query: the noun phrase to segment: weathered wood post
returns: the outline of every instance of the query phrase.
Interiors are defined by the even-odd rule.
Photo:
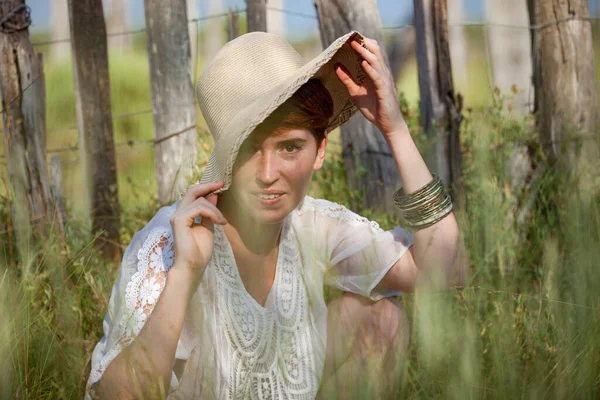
[[[462,102],[462,97],[454,91],[449,45],[448,21],[447,6],[446,0],[414,0],[415,18],[415,26],[417,38],[417,55],[421,118],[424,131],[433,142],[432,147],[424,154],[430,168],[438,174],[446,186],[452,187],[456,203],[460,203],[461,191],[459,187],[461,176],[461,156],[459,136],[460,130]]]
[[[190,43],[187,25],[186,0],[144,0],[148,52],[150,64],[150,74],[154,121],[154,136],[157,143],[155,157],[159,202],[166,205],[178,198],[187,188],[187,178],[193,171],[197,154],[196,117],[192,81],[190,73]]]
[[[51,156],[50,171],[50,190],[51,194],[55,207],[55,214],[61,225],[63,225],[65,218],[64,202],[62,186],[63,186],[62,171],[62,165],[61,160],[59,155],[55,154]]]
[[[393,195],[400,185],[399,178],[395,163],[383,136],[376,127],[365,119],[362,114],[357,113],[341,127],[343,155],[349,186],[354,189],[364,191],[365,195],[363,207],[373,207],[390,212],[396,212],[393,200]],[[319,22],[322,43],[324,48],[328,47],[334,40],[352,30],[357,30],[367,37],[377,40],[384,49],[382,27],[377,7],[376,0],[314,0]],[[359,174],[360,170],[369,171],[365,174]],[[356,210],[359,205],[352,205]],[[386,53],[382,52],[386,59]]]
[[[233,12],[230,7],[229,9],[227,18],[228,20],[228,36],[227,40],[230,41],[234,39],[239,36],[238,16],[237,12]]]
[[[198,10],[198,0],[186,0],[187,11],[187,15],[188,23],[187,21],[189,40],[190,38],[191,60],[192,76],[196,71],[192,70],[195,68],[195,62],[197,58],[198,42],[198,22],[192,20],[198,19],[199,15]]]
[[[530,33],[528,29],[521,29],[506,25],[515,25],[525,27],[529,25],[529,18],[526,0],[486,0],[486,24],[488,22],[486,39],[489,44],[493,75],[494,86],[498,88],[501,94],[507,97],[507,106],[516,116],[524,116],[529,114],[532,101],[531,79],[532,73],[531,50]]]
[[[225,43],[224,21],[222,17],[213,18],[207,22],[207,30],[206,41],[204,45],[205,55],[205,60],[207,63],[211,61],[220,49]],[[222,0],[209,0],[209,15],[219,15],[223,13],[223,9]]]
[[[267,0],[247,0],[247,28],[248,32],[260,31],[265,32],[267,31],[267,19],[266,6]]]
[[[468,53],[467,38],[464,25],[465,21],[465,7],[464,0],[448,0],[448,9],[449,41],[451,60],[453,68],[453,76],[459,84],[468,84]]]
[[[129,17],[128,9],[130,1],[128,0],[109,0],[109,12],[106,25],[108,33],[122,33],[129,30]],[[109,46],[113,49],[121,51],[128,51],[132,45],[132,37],[129,33],[124,35],[117,35],[109,37]]]
[[[95,245],[102,255],[110,260],[120,258],[121,253],[119,245],[120,212],[110,96],[110,87],[108,67],[107,40],[103,9],[101,0],[69,0],[69,9],[77,121],[79,136],[79,145],[83,171],[83,185],[85,189],[86,203],[89,207],[92,220],[92,232],[99,235]]]
[[[52,0],[51,9],[51,30],[52,32],[51,37],[53,41],[56,41],[68,39],[69,35],[69,21],[67,4],[67,0]],[[70,44],[67,42],[59,42],[52,45],[50,49],[51,53],[51,57],[53,61],[58,62],[63,61],[70,53]]]
[[[267,6],[267,32],[268,32],[282,36],[285,36],[285,21],[283,12],[279,10],[285,9],[283,0],[268,0]]]
[[[49,236],[48,224],[52,222],[54,207],[49,188],[46,164],[45,93],[45,83],[41,56],[37,57],[30,41],[28,27],[31,22],[28,8],[23,0],[5,0],[0,5],[0,20],[4,20],[0,27],[0,90],[2,94],[2,102],[7,168],[12,193],[13,219],[19,255],[25,257],[33,244]]]
[[[588,2],[584,0],[535,0],[534,5],[536,29],[536,55],[539,78],[536,96],[539,100],[538,129],[543,146],[550,161],[557,168],[579,175],[580,191],[582,196],[588,196],[598,192],[600,184],[598,177],[600,154],[597,143],[598,133],[598,104],[591,25],[589,19]]]

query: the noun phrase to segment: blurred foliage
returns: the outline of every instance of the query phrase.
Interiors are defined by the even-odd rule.
[[[474,87],[464,92],[468,107],[461,134],[464,157],[465,208],[456,212],[471,267],[471,278],[465,290],[439,293],[418,292],[401,297],[410,321],[411,343],[400,382],[403,399],[450,398],[596,399],[600,397],[600,235],[600,199],[586,205],[578,200],[573,178],[546,172],[542,177],[536,202],[523,227],[518,227],[509,217],[521,203],[506,192],[510,181],[506,165],[515,143],[526,143],[535,164],[543,162],[532,121],[514,119],[505,108],[506,100],[488,88],[478,55],[472,55]],[[81,398],[89,372],[91,352],[102,334],[102,322],[119,265],[103,261],[95,252],[87,218],[77,202],[81,188],[76,151],[62,153],[68,218],[64,235],[65,251],[60,251],[58,236],[34,248],[17,263],[9,221],[10,201],[4,189],[0,192],[0,237],[2,249],[0,260],[0,399],[60,399]],[[118,156],[119,184],[122,207],[122,242],[126,245],[158,210],[152,149],[129,149]],[[141,52],[125,56],[111,53],[110,63],[113,115],[151,108],[147,61],[141,53],[146,45],[137,36],[133,47]],[[68,146],[77,142],[77,132],[61,130],[76,126],[70,62],[46,65],[49,148]],[[339,146],[339,132],[334,132],[324,167],[316,173],[309,194],[349,205],[362,197],[348,188]],[[415,98],[415,74],[409,69],[399,83],[400,103],[418,147],[422,148],[428,143],[420,128],[418,105]],[[115,142],[153,138],[151,114],[115,120]],[[212,145],[210,137],[203,135],[199,145],[198,169],[190,181],[199,177]],[[399,222],[374,210],[361,210],[362,214],[378,221],[386,229]]]

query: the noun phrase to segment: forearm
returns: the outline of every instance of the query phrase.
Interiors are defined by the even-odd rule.
[[[418,269],[417,280],[436,280],[439,285],[452,286],[462,283],[456,279],[463,274],[456,270],[457,266],[456,260],[459,246],[457,222],[454,213],[450,213],[434,225],[413,232],[413,254],[415,263]],[[404,123],[394,134],[387,135],[387,140],[401,179],[405,193],[414,192],[431,181],[433,177],[410,135],[407,127]]]
[[[166,394],[169,388],[177,344],[181,333],[188,304],[193,292],[197,286],[183,268],[178,268],[176,263],[169,272],[164,288],[153,310],[136,339],[113,360],[104,373],[98,385],[98,393],[102,399],[148,397],[152,394],[157,394],[162,390]]]

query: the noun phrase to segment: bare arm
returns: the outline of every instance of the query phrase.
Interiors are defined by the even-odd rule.
[[[212,196],[207,198],[203,197],[223,186],[222,182],[196,185],[189,189],[170,219],[173,237],[175,260],[168,273],[163,271],[159,274],[165,274],[166,282],[158,300],[135,340],[120,353],[108,366],[98,384],[97,393],[104,399],[120,399],[164,397],[168,392],[175,360],[176,349],[182,330],[186,313],[190,300],[197,288],[212,255],[214,243],[213,223],[225,224],[226,220],[216,206],[217,196]],[[201,225],[194,223],[197,217],[202,217]]]
[[[114,399],[147,398],[162,392],[164,395],[168,392],[175,359],[176,348],[182,329],[186,310],[190,299],[196,287],[196,282],[186,269],[178,266],[176,261],[173,267],[168,273],[168,278],[162,293],[154,309],[136,339],[110,363],[98,384],[98,393],[102,399]]]
[[[392,76],[383,59],[379,45],[375,40],[365,38],[366,48],[354,40],[351,44],[354,50],[364,59],[361,64],[368,78],[359,85],[343,66],[336,67],[336,72],[339,78],[345,85],[351,97],[363,115],[381,131],[390,148],[406,193],[414,192],[431,181],[432,176],[410,135],[397,103]],[[416,231],[413,235],[413,246],[384,277],[380,284],[386,288],[405,291],[412,291],[418,282],[433,281],[436,287],[449,287],[463,282],[456,282],[456,276],[464,276],[461,272],[456,270],[456,261],[459,247],[458,230],[455,214],[451,213],[431,227]]]
[[[464,285],[465,272],[461,263],[457,262],[457,257],[459,249],[458,225],[454,214],[450,213],[440,221],[430,227],[413,232],[413,246],[392,268],[381,281],[380,285],[386,288],[408,292],[413,291],[418,282],[434,282],[436,287],[441,288]],[[428,183],[433,178],[409,133],[407,126],[403,125],[396,134],[388,136],[388,142],[397,166],[406,193],[413,192]]]

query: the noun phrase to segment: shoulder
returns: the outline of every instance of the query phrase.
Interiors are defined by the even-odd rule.
[[[159,258],[164,259],[160,261],[161,269],[168,270],[172,262],[171,258],[173,245],[173,237],[170,223],[170,219],[176,208],[179,202],[170,205],[161,207],[149,222],[140,230],[134,234],[124,256],[124,261],[128,264],[136,264],[138,271],[143,264],[147,265],[150,260],[156,264]]]
[[[368,219],[350,210],[346,206],[324,199],[316,199],[306,195],[302,202],[295,211],[303,219],[312,218],[316,221],[325,219],[334,220],[337,224],[357,226],[363,226],[367,225],[372,228],[378,231],[382,231],[377,222]]]

